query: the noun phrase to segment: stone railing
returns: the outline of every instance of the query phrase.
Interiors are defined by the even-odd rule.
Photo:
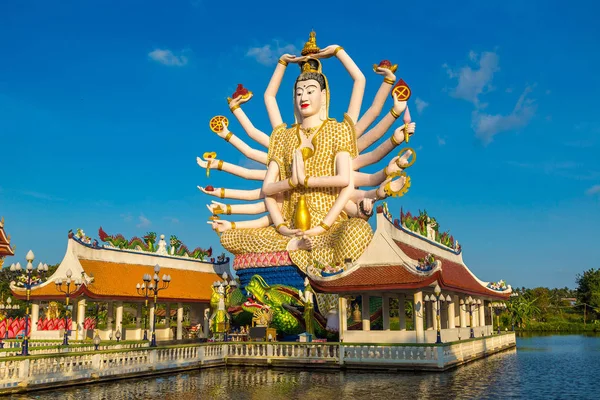
[[[86,345],[84,352],[32,355],[28,357],[7,357],[0,360],[0,394],[26,391],[33,388],[53,387],[78,382],[82,383],[110,379],[117,379],[121,376],[143,375],[163,371],[202,368],[212,366],[269,364],[292,366],[314,366],[358,368],[390,368],[422,370],[443,370],[515,346],[515,333],[509,333],[442,344],[384,344],[342,343],[234,342],[182,345],[154,348],[109,349],[102,351],[89,351]]]
[[[31,355],[54,354],[61,353],[84,352],[95,351],[95,347],[92,343],[80,344],[71,344],[68,346],[62,346],[62,341],[58,341],[54,342],[29,342],[29,354]],[[98,350],[109,350],[132,349],[149,347],[149,342],[146,341],[134,343],[119,343],[115,341],[113,342],[103,342],[99,345]],[[13,342],[7,349],[5,342],[5,348],[0,350],[0,358],[5,357],[13,357],[21,355],[21,351],[20,342]],[[12,345],[16,343],[18,345]]]

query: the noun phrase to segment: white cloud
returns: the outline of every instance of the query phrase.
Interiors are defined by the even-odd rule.
[[[178,218],[174,217],[165,217],[163,218],[173,224],[177,224],[181,221]]]
[[[600,184],[596,184],[589,188],[586,192],[587,195],[600,195]]]
[[[457,71],[452,70],[446,63],[443,66],[451,79],[457,78],[458,82],[456,87],[452,89],[450,93],[453,97],[466,100],[474,104],[479,107],[484,107],[484,105],[479,103],[479,96],[485,90],[490,91],[493,89],[491,83],[494,73],[499,70],[499,58],[497,54],[493,52],[483,52],[479,58],[477,53],[471,51],[468,56],[473,63],[479,64],[473,68],[468,65],[462,67]]]
[[[419,114],[421,114],[425,108],[429,106],[429,103],[417,97],[415,101],[416,107]]]
[[[124,221],[125,222],[130,222],[134,219],[133,218],[130,212],[126,214],[121,214],[120,216]]]
[[[439,146],[443,146],[447,143],[446,142],[445,138],[438,136],[437,137],[437,141]]]
[[[246,158],[240,158],[238,162],[238,165],[242,167],[250,169],[254,169],[265,170],[265,165],[253,160]]]
[[[268,66],[274,64],[278,60],[280,56],[284,54],[288,54],[299,55],[300,51],[292,44],[281,45],[279,41],[274,40],[272,44],[267,44],[261,47],[254,47],[250,48],[246,54],[246,56],[251,57],[261,64]]]
[[[188,62],[188,57],[182,54],[178,55],[174,54],[171,50],[165,49],[156,49],[149,53],[148,54],[149,58],[164,65],[171,66],[185,66]]]
[[[492,142],[495,135],[502,132],[518,129],[526,126],[534,115],[537,107],[533,99],[527,99],[527,94],[531,93],[532,87],[527,87],[519,98],[514,108],[511,113],[506,115],[496,114],[495,115],[483,113],[476,109],[473,113],[472,126],[478,138],[486,145]]]
[[[64,201],[64,199],[56,196],[40,192],[34,191],[21,191],[22,194],[31,197],[42,200],[53,201]]]
[[[140,214],[138,218],[139,222],[136,226],[138,228],[146,228],[150,226],[152,224],[150,220],[142,214]]]

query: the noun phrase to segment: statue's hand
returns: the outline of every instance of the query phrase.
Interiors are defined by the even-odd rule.
[[[208,164],[208,162],[199,157],[197,157],[197,164],[202,168],[207,168]],[[218,164],[219,159],[211,159],[211,165],[210,163],[211,168],[214,168],[216,164],[217,166]]]
[[[402,101],[398,100],[398,98],[396,94],[393,94],[394,103],[393,107],[394,111],[398,114],[400,114],[405,111],[405,110],[407,106],[407,101]]]
[[[396,76],[395,75],[389,68],[385,68],[377,67],[374,72],[385,77],[386,78],[391,79],[395,81],[396,80]]]
[[[308,236],[308,237],[320,235],[324,233],[325,233],[325,229],[320,226],[316,226],[316,227],[310,229],[302,232],[302,231],[296,234],[296,236],[302,237],[303,236]]]
[[[298,234],[298,233],[302,233],[300,229],[292,229],[287,226],[284,225],[280,227],[278,231],[279,233],[285,236],[292,237]]]
[[[215,214],[215,210],[217,209],[221,209],[224,212],[226,208],[226,204],[218,202],[213,200],[210,205],[208,204],[206,205],[210,213]]]
[[[335,45],[331,45],[322,49],[316,54],[313,55],[313,57],[321,59],[325,59],[334,56],[335,50],[341,46]]]
[[[402,143],[404,140],[404,133],[405,125],[402,125],[394,131],[394,137],[397,142],[398,143]],[[408,124],[408,128],[407,129],[410,137],[413,135],[415,131],[416,125],[414,122],[412,122]]]
[[[250,92],[248,96],[249,97],[244,98],[244,96],[240,95],[236,97],[229,102],[229,105],[230,109],[236,106],[238,106],[247,102],[253,97],[253,93]]]
[[[294,55],[287,54],[283,54],[280,58],[280,60],[281,60],[288,63],[296,63],[300,62],[302,57],[298,57]]]
[[[222,233],[226,231],[231,229],[232,226],[230,221],[224,220],[216,220],[214,221],[207,221],[207,223],[211,225],[213,230],[214,230],[219,233]]]
[[[223,128],[220,132],[216,132],[217,135],[222,138],[225,138],[228,133],[230,132],[227,126],[224,122],[222,122],[222,126]]]
[[[306,176],[304,162],[302,154],[300,150],[296,150],[294,154],[292,169],[296,171],[297,179],[298,183],[303,184]]]

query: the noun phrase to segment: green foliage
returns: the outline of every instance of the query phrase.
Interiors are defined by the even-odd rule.
[[[578,287],[577,286],[576,295],[581,308],[588,312],[591,310],[592,317],[596,319],[600,316],[600,269],[591,269],[586,271],[582,274],[578,274],[576,279]]]

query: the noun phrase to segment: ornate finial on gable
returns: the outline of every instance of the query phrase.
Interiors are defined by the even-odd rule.
[[[4,218],[3,215],[0,219],[0,228],[4,226]]]

